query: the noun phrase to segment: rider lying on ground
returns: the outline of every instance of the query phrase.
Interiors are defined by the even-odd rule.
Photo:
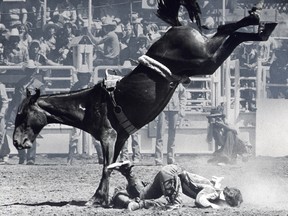
[[[145,184],[138,179],[132,169],[133,167],[129,161],[123,161],[125,162],[111,164],[107,169],[116,169],[127,179],[128,183],[126,190],[116,190],[112,200],[114,207],[119,208],[126,208],[132,211],[143,208],[164,207],[169,210],[173,210],[182,206],[183,202],[181,197],[183,193],[191,198],[195,199],[195,205],[200,208],[218,208],[226,206],[239,207],[243,201],[241,193],[239,189],[226,187],[222,190],[220,182],[224,177],[217,177],[213,176],[211,181],[205,178],[196,174],[190,173],[182,169],[176,165],[166,165],[158,172],[151,183]]]

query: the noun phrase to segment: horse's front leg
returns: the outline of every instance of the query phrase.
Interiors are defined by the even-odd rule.
[[[100,142],[102,147],[104,161],[103,166],[102,175],[100,183],[95,193],[92,197],[86,204],[86,205],[91,206],[108,206],[109,204],[109,180],[111,172],[111,171],[107,169],[107,166],[113,162],[114,152],[114,148],[117,137],[117,133],[111,126],[110,128],[103,131]]]

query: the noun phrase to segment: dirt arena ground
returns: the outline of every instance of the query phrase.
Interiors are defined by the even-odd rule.
[[[213,175],[224,176],[223,185],[235,186],[241,189],[244,199],[243,205],[239,208],[229,208],[217,210],[211,209],[198,209],[194,207],[194,202],[191,198],[184,197],[185,204],[183,208],[169,212],[162,210],[140,210],[133,212],[121,209],[111,209],[86,207],[85,203],[94,193],[100,179],[102,165],[98,165],[96,157],[85,158],[81,157],[76,158],[73,166],[66,166],[66,158],[62,157],[50,157],[43,155],[38,155],[35,166],[17,165],[18,157],[12,157],[10,161],[11,165],[1,165],[0,194],[0,215],[10,216],[59,215],[103,215],[114,216],[135,215],[144,216],[164,215],[195,216],[202,215],[211,216],[219,215],[223,216],[244,215],[262,215],[288,215],[288,157],[279,158],[259,157],[252,159],[246,163],[239,161],[236,165],[222,166],[207,164],[206,162],[209,156],[177,156],[177,163],[188,170],[210,178]],[[153,166],[153,157],[146,156],[143,160],[141,164],[136,166],[135,170],[144,181],[150,181],[161,167]],[[112,193],[114,187],[125,183],[124,178],[120,174],[115,171],[112,175],[110,192]]]

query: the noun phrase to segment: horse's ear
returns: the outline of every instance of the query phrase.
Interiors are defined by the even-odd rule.
[[[36,93],[33,95],[32,96],[30,100],[30,103],[35,103],[36,102],[40,95],[40,89],[36,88],[35,91]]]
[[[31,92],[27,87],[26,89],[26,97],[30,97],[31,96]]]

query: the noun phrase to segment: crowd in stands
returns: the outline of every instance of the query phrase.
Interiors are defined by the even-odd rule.
[[[115,64],[123,63],[127,58],[136,59],[141,55],[145,53],[150,45],[161,36],[158,25],[154,23],[147,23],[140,17],[138,13],[132,13],[127,21],[123,21],[119,18],[114,16],[104,16],[93,19],[91,29],[87,30],[88,20],[88,1],[72,1],[67,0],[57,1],[58,3],[51,8],[47,8],[48,12],[46,18],[46,23],[42,25],[41,13],[41,1],[28,1],[24,2],[1,2],[0,19],[0,65],[18,65],[32,58],[38,65],[73,65],[70,43],[73,38],[81,35],[88,34],[92,39],[95,45],[94,58],[94,66],[105,63],[105,58],[112,59],[105,64]]]

